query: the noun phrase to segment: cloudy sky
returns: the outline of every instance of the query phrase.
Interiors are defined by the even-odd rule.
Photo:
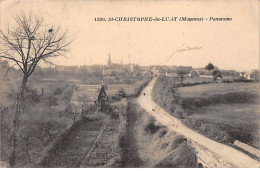
[[[4,30],[8,27],[12,26],[14,16],[23,12],[26,13],[30,12],[44,17],[46,23],[56,25],[58,24],[69,32],[69,36],[74,40],[70,48],[72,50],[67,54],[67,58],[57,58],[54,62],[61,65],[73,65],[106,64],[109,51],[112,58],[112,62],[135,63],[143,65],[152,65],[156,64],[165,65],[191,65],[195,67],[205,66],[209,61],[222,69],[235,69],[240,71],[259,68],[259,7],[259,1],[253,0],[204,1],[202,0],[194,2],[190,1],[145,1],[141,2],[135,1],[98,1],[76,0],[72,1],[50,0],[45,1],[37,0],[2,0],[0,3],[0,28]],[[98,22],[94,21],[95,17],[199,17],[205,17],[203,22]],[[232,22],[213,22],[204,20],[209,17],[228,17],[232,18]],[[189,47],[199,47],[198,49],[181,52],[180,49]]]

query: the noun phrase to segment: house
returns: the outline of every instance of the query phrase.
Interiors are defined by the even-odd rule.
[[[74,90],[71,100],[72,110],[72,112],[77,113],[81,113],[83,108],[82,109],[82,105],[86,105],[87,103],[88,107],[91,103],[92,104],[94,105],[97,100],[99,94],[100,86],[101,85],[77,85]]]
[[[220,70],[221,74],[224,76],[235,76],[236,75],[236,71],[234,70]]]
[[[195,71],[200,75],[208,75],[209,74],[208,70],[204,69],[206,68],[200,67],[202,68],[194,68],[193,71]]]
[[[259,71],[257,70],[252,70],[250,74],[251,79],[257,81],[259,80]]]
[[[246,72],[240,72],[239,75],[240,77],[244,77],[245,73]]]
[[[172,71],[176,71],[178,67],[174,65],[170,66],[167,66],[167,69]]]
[[[175,71],[169,70],[165,72],[165,76],[170,77],[178,77],[177,72]]]
[[[159,74],[159,69],[155,67],[154,66],[151,70],[153,76],[154,75],[155,76]]]
[[[199,77],[199,73],[196,71],[192,70],[189,74],[189,77]]]
[[[186,72],[189,73],[192,71],[192,66],[179,66],[178,65],[177,70],[181,70]]]

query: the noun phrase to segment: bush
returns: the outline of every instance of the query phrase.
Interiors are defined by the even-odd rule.
[[[228,78],[227,80],[223,80],[224,83],[232,83],[232,80],[231,82]]]
[[[253,80],[249,80],[243,77],[241,77],[239,78],[234,80],[234,82],[253,82]]]
[[[52,96],[53,95],[49,95],[46,99],[47,106],[50,108],[50,107],[54,106],[58,106],[57,98]]]
[[[26,87],[23,95],[22,105],[23,109],[27,109],[31,104],[35,104],[40,102],[40,95],[37,94],[36,90],[33,90],[28,87]],[[15,95],[14,95],[15,97],[17,96]]]
[[[118,91],[118,96],[122,98],[126,97],[126,92],[124,88],[120,88]]]
[[[55,89],[53,93],[55,95],[59,95],[63,93],[63,89],[62,89],[58,87],[58,88]]]

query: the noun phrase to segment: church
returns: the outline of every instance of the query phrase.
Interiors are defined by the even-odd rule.
[[[109,52],[108,58],[107,65],[104,66],[103,71],[103,75],[112,75],[118,73],[129,72],[133,72],[134,70],[134,68],[132,64],[123,64],[121,59],[121,63],[120,64],[116,63],[112,63],[112,61],[110,53]]]

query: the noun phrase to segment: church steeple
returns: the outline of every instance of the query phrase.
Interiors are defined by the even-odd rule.
[[[109,67],[112,63],[111,60],[110,51],[109,54],[109,58],[107,64]]]

